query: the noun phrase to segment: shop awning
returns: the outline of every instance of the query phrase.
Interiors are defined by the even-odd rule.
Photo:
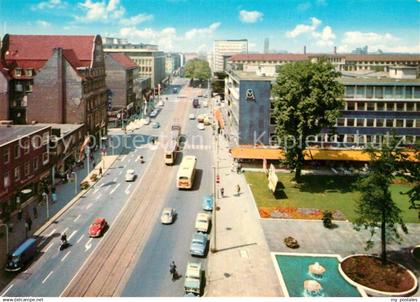
[[[219,109],[217,109],[214,111],[214,115],[215,119],[218,123],[220,128],[224,129],[225,126],[222,114]]]

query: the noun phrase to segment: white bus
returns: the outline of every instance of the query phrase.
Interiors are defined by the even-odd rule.
[[[183,158],[177,174],[177,185],[178,189],[190,189],[193,187],[194,179],[196,171],[196,167],[197,157],[188,155]]]
[[[177,153],[178,145],[177,141],[171,140],[170,142],[169,140],[165,147],[164,157],[164,161],[166,165],[173,165],[175,162]]]

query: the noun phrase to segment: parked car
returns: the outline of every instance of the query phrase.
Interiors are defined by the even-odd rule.
[[[208,107],[208,102],[207,101],[203,101],[203,107],[206,108]]]
[[[144,121],[144,125],[149,125],[151,121],[149,117],[146,117]]]
[[[152,128],[156,129],[159,128],[160,128],[160,123],[159,122],[156,122],[152,123]]]
[[[172,90],[172,93],[175,94],[178,92],[177,88],[174,87]]]
[[[194,99],[193,100],[193,108],[199,108],[200,107],[199,100],[200,99],[196,98]]]
[[[189,118],[190,120],[194,120],[195,118],[195,117],[194,113],[190,113],[192,114],[189,114]]]
[[[126,171],[125,180],[126,182],[130,182],[135,180],[136,175],[134,170],[133,169],[129,169]]]
[[[193,256],[197,256],[204,257],[206,253],[208,242],[208,235],[204,233],[197,232],[193,235],[190,247],[190,254]]]
[[[107,226],[107,222],[106,222],[105,218],[96,218],[90,226],[88,232],[90,237],[100,237],[104,232]]]
[[[207,195],[203,197],[202,202],[202,206],[203,210],[207,211],[211,211],[213,210],[213,206],[214,200],[213,195]]]
[[[197,126],[198,129],[201,130],[205,130],[205,127],[203,123],[198,123]]]
[[[201,263],[189,262],[188,262],[186,271],[185,276],[184,288],[185,294],[192,293],[197,295],[201,295],[202,278]]]
[[[173,208],[171,208],[167,207],[169,208],[164,208],[161,215],[161,223],[164,224],[169,224],[173,223],[176,215],[176,210]]]
[[[197,117],[197,121],[200,123],[203,123],[206,116],[203,114],[199,114]]]
[[[17,271],[21,270],[24,266],[26,264],[35,256],[37,247],[35,238],[30,238],[25,241],[11,254],[9,254],[7,262],[5,268],[6,271]]]
[[[157,116],[159,112],[159,110],[155,109],[149,114],[149,117],[153,118]]]
[[[200,232],[208,233],[210,222],[210,214],[201,212],[197,214],[195,224],[195,228]]]

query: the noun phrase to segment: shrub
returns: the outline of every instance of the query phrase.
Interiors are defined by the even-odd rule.
[[[285,245],[290,248],[295,249],[299,248],[299,245],[296,239],[290,236],[288,238],[287,236],[284,240]]]
[[[80,184],[81,190],[86,190],[90,186],[88,181],[84,181]]]
[[[323,212],[323,215],[322,219],[324,227],[329,229],[332,228],[333,224],[332,222],[333,214],[331,211],[327,210]]]
[[[96,182],[98,178],[98,175],[95,173],[94,173],[90,176],[90,180],[93,182]]]

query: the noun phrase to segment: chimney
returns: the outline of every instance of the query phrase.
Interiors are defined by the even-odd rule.
[[[338,47],[334,46],[334,55],[338,54],[337,53],[337,48]]]
[[[306,54],[306,46],[305,44],[303,52],[305,56]]]

